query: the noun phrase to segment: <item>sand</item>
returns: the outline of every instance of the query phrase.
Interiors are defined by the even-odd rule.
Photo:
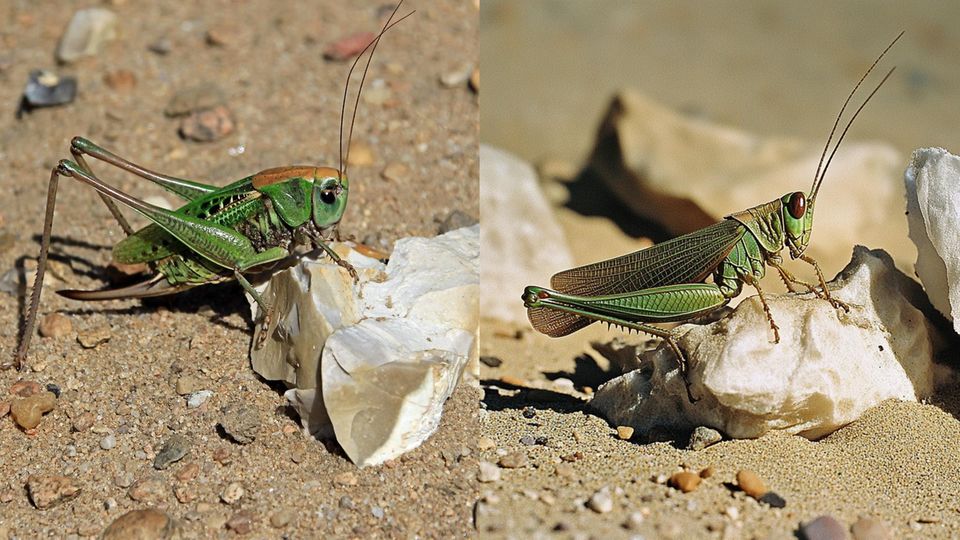
[[[0,371],[0,401],[18,378],[56,384],[63,391],[56,408],[29,437],[6,416],[0,422],[0,538],[93,537],[127,510],[157,506],[179,521],[187,538],[234,537],[223,522],[249,511],[249,537],[463,537],[472,533],[471,512],[476,497],[477,390],[466,381],[450,400],[440,429],[424,446],[388,465],[357,470],[333,442],[304,439],[284,405],[281,388],[254,376],[247,355],[252,329],[241,288],[229,284],[206,287],[163,300],[84,304],[57,297],[53,289],[104,287],[110,248],[123,234],[91,190],[63,179],[54,230],[53,257],[60,262],[63,281],[45,290],[40,315],[58,311],[68,316],[74,331],[64,338],[35,338],[27,372]],[[37,257],[49,168],[69,156],[69,138],[81,134],[130,159],[165,173],[222,185],[268,167],[305,163],[336,166],[340,98],[348,64],[322,60],[325,45],[355,32],[379,29],[381,2],[278,3],[267,1],[152,4],[117,0],[103,4],[119,17],[120,36],[99,53],[56,71],[79,77],[79,96],[70,106],[35,111],[17,122],[14,111],[31,68],[56,68],[52,53],[74,10],[90,6],[90,2],[0,4],[1,65],[0,180],[9,201],[0,212],[0,273],[28,264]],[[402,236],[437,234],[439,221],[455,210],[478,218],[477,152],[478,100],[466,83],[448,89],[439,83],[440,76],[478,61],[477,7],[463,2],[406,2],[419,12],[386,35],[371,68],[366,90],[381,89],[362,101],[353,141],[372,150],[370,163],[350,166],[351,196],[340,230],[345,235],[385,249]],[[184,142],[176,133],[180,121],[163,116],[172,94],[201,81],[221,86],[238,127],[216,143]],[[31,473],[72,476],[82,491],[76,499],[42,511],[33,507],[23,486]],[[252,406],[261,418],[255,442],[235,445],[217,433],[222,407],[240,403]],[[8,359],[15,346],[22,300],[4,292],[0,304],[0,355]],[[187,457],[162,472],[152,469],[153,455],[174,432],[193,441]],[[104,179],[138,196],[172,196],[146,182],[101,166]],[[214,395],[200,408],[188,408],[175,383],[187,375]],[[130,481],[158,476],[160,491],[153,500],[137,502],[128,495]],[[111,340],[93,349],[82,349],[75,335],[107,324]],[[132,72],[137,83],[128,91],[106,85],[104,75],[122,69]],[[240,482],[247,494],[231,507],[219,495],[230,482]],[[403,178],[386,180],[380,172],[398,161],[410,169]],[[75,433],[71,426],[84,411],[95,415],[94,427]],[[147,47],[165,36],[173,46],[166,56],[150,52]],[[181,481],[176,477],[190,462],[200,466],[197,477]],[[269,519],[285,512],[290,522],[277,529]],[[106,451],[99,444],[112,433],[116,446]],[[205,35],[212,29],[222,43],[210,46]]]

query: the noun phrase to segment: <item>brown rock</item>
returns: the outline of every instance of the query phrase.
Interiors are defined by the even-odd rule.
[[[282,509],[272,514],[269,521],[271,526],[275,528],[284,528],[292,521],[295,516],[295,512],[291,509],[287,508],[286,509]]]
[[[180,503],[187,504],[191,502],[196,499],[197,495],[195,491],[192,487],[183,485],[179,485],[174,488],[174,494],[176,498]]]
[[[634,428],[629,426],[619,426],[615,429],[617,429],[618,437],[622,440],[627,440],[631,439],[634,433]]]
[[[226,528],[231,530],[238,534],[242,535],[247,534],[252,531],[253,519],[253,515],[248,511],[244,510],[240,510],[230,517],[226,524]]]
[[[501,457],[498,463],[501,467],[512,469],[525,467],[528,463],[528,459],[525,453],[519,452],[514,452]]]
[[[186,463],[179,469],[175,475],[176,479],[181,482],[189,482],[193,480],[198,476],[200,469],[199,463],[192,461],[187,463]]]
[[[48,337],[57,338],[69,335],[73,330],[71,321],[68,317],[60,313],[52,313],[45,316],[40,322],[38,328],[39,332],[42,337]]]
[[[10,410],[11,403],[8,399],[4,401],[0,401],[0,419],[6,416]]]
[[[715,469],[712,465],[706,467],[700,471],[699,476],[704,479],[709,478],[715,474]]]
[[[335,61],[345,61],[361,53],[365,47],[371,43],[376,36],[370,32],[358,32],[330,43],[325,48],[323,53],[324,59]]]
[[[151,504],[157,504],[165,500],[168,492],[168,488],[162,477],[156,476],[148,476],[138,480],[131,485],[128,491],[128,496],[135,501]]]
[[[881,519],[864,516],[862,516],[851,526],[851,532],[854,540],[893,540],[894,534],[889,524]]]
[[[11,408],[11,414],[15,422],[22,428],[26,430],[32,429],[38,426],[44,414],[53,410],[56,404],[56,396],[51,392],[44,392],[13,401]]]
[[[30,475],[27,481],[28,496],[35,507],[41,510],[51,508],[78,496],[81,490],[74,479],[65,476],[51,475]]]
[[[401,162],[390,162],[381,172],[381,177],[386,180],[401,183],[408,179],[410,172],[410,168],[405,164]]]
[[[131,91],[136,85],[136,76],[131,71],[122,69],[106,73],[104,76],[104,81],[111,89],[122,92]]]
[[[94,328],[82,331],[78,333],[77,340],[83,348],[88,349],[94,348],[103,343],[107,342],[111,339],[112,335],[109,325],[101,325]]]
[[[180,135],[185,139],[200,142],[210,142],[220,139],[233,131],[235,126],[230,110],[224,104],[211,109],[193,112],[182,121],[179,130]]]
[[[230,505],[235,504],[241,500],[245,494],[245,491],[240,482],[232,482],[226,486],[222,492],[220,497],[223,502]]]
[[[346,472],[335,475],[333,479],[333,483],[338,486],[354,486],[358,485],[358,480],[355,474],[348,471]]]
[[[44,390],[43,386],[34,381],[25,380],[21,380],[11,385],[9,390],[10,394],[19,397],[28,397],[41,392]]]
[[[215,461],[221,465],[226,466],[232,462],[232,455],[231,451],[227,448],[223,447],[219,447],[214,450],[212,457]]]
[[[76,432],[83,432],[91,428],[94,424],[96,420],[96,416],[90,412],[83,412],[74,419],[72,429]]]
[[[149,508],[129,511],[116,519],[102,532],[101,540],[125,540],[129,539],[142,540],[173,540],[181,538],[178,522],[159,510]]]
[[[739,470],[736,476],[739,487],[746,493],[752,497],[759,499],[761,497],[768,491],[764,483],[757,474],[749,470]]]
[[[697,488],[701,480],[700,476],[692,472],[686,471],[682,471],[672,475],[669,480],[669,485],[686,493],[691,492]]]

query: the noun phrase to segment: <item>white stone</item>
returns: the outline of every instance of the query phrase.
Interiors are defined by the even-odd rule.
[[[954,330],[960,332],[960,188],[960,158],[940,148],[924,148],[914,151],[910,164],[904,174],[906,188],[909,234],[918,251],[916,271],[932,303],[939,311],[953,322]]]
[[[765,137],[680,114],[636,92],[624,91],[614,98],[603,121],[589,165],[615,194],[639,215],[664,225],[674,235],[690,232],[716,222],[724,216],[758,205],[795,191],[809,192],[825,141],[808,142],[788,137]],[[826,267],[839,267],[846,262],[852,244],[883,245],[899,263],[911,263],[915,252],[906,240],[906,223],[896,218],[902,211],[900,180],[903,157],[891,146],[883,143],[860,143],[847,138],[834,158],[817,197],[813,234],[808,253]],[[833,121],[832,111],[824,114],[824,132]]]
[[[480,310],[484,318],[492,318],[527,326],[526,310],[520,298],[525,286],[537,283],[547,283],[553,272],[573,266],[573,261],[562,230],[538,184],[536,173],[531,165],[504,151],[481,144],[480,151],[480,177],[481,187],[480,204],[483,227],[481,231],[482,261],[481,280],[485,293],[481,298]]]
[[[832,283],[833,296],[851,305],[849,314],[835,309],[824,300],[808,295],[767,295],[767,300],[780,332],[780,343],[772,343],[772,332],[757,296],[745,300],[727,317],[706,325],[685,325],[673,330],[689,360],[691,390],[697,401],[690,404],[674,356],[666,344],[641,356],[641,366],[600,386],[591,404],[613,424],[631,426],[643,433],[658,425],[690,430],[696,426],[710,426],[734,438],[755,438],[770,430],[782,430],[816,440],[857,419],[865,410],[889,398],[914,401],[931,395],[934,387],[933,347],[935,331],[923,312],[932,309],[918,284],[897,270],[887,253],[856,246],[851,262]]]
[[[418,446],[438,428],[444,402],[451,395],[466,365],[478,366],[478,329],[480,226],[476,225],[432,238],[407,238],[399,240],[387,266],[344,244],[333,243],[337,252],[359,270],[359,283],[326,257],[318,261],[307,260],[274,276],[269,283],[259,287],[266,301],[274,306],[277,320],[271,325],[265,347],[251,351],[253,369],[269,380],[283,380],[294,387],[285,394],[308,432],[321,437],[332,432],[351,460],[359,466],[380,464]],[[255,302],[250,304],[257,313],[254,320],[261,318]],[[253,340],[261,338],[259,326]]]
[[[56,54],[58,60],[65,63],[74,61],[84,56],[96,54],[104,43],[116,37],[117,17],[113,12],[107,9],[94,7],[80,10],[75,12],[59,42]]]

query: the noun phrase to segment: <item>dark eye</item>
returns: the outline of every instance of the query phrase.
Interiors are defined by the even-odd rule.
[[[795,219],[800,219],[804,216],[806,204],[804,194],[801,192],[796,192],[792,194],[788,204],[788,210],[791,216]]]
[[[336,195],[333,189],[326,189],[321,191],[320,197],[322,202],[329,205],[333,204],[336,200]]]

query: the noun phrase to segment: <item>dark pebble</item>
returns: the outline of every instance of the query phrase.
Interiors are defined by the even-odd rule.
[[[155,458],[153,466],[158,470],[162,470],[186,456],[192,443],[189,439],[178,434],[174,434],[168,438]]]
[[[60,398],[61,394],[61,390],[59,386],[55,384],[51,383],[46,384],[46,389],[52,393],[58,398]]]
[[[520,438],[519,442],[524,445],[529,446],[535,445],[537,443],[536,442],[535,438],[531,435],[525,435]]]
[[[71,103],[75,99],[77,88],[77,80],[73,77],[61,77],[51,72],[40,70],[33,70],[29,75],[28,81],[23,93],[20,112],[28,112],[33,108],[55,106]]]
[[[223,412],[223,416],[218,425],[229,439],[239,444],[245,445],[252,443],[255,439],[261,423],[259,412],[256,408],[245,405],[235,405],[227,407]]]
[[[487,366],[492,368],[496,368],[501,366],[503,362],[500,358],[493,356],[480,356],[480,362]]]
[[[522,414],[524,418],[533,419],[536,415],[536,411],[533,407],[529,406],[528,406],[523,409]]]
[[[168,54],[172,51],[173,45],[169,39],[165,37],[161,37],[148,45],[148,50],[156,54],[160,55],[164,55]]]
[[[536,436],[535,439],[535,443],[538,445],[546,445],[549,439],[545,436]]]
[[[772,491],[769,491],[757,499],[760,500],[758,501],[765,503],[774,508],[784,508],[786,505],[786,501],[781,496],[776,493]]]
[[[800,531],[800,537],[809,540],[845,540],[847,536],[845,528],[838,520],[828,515],[823,515],[801,526]]]

